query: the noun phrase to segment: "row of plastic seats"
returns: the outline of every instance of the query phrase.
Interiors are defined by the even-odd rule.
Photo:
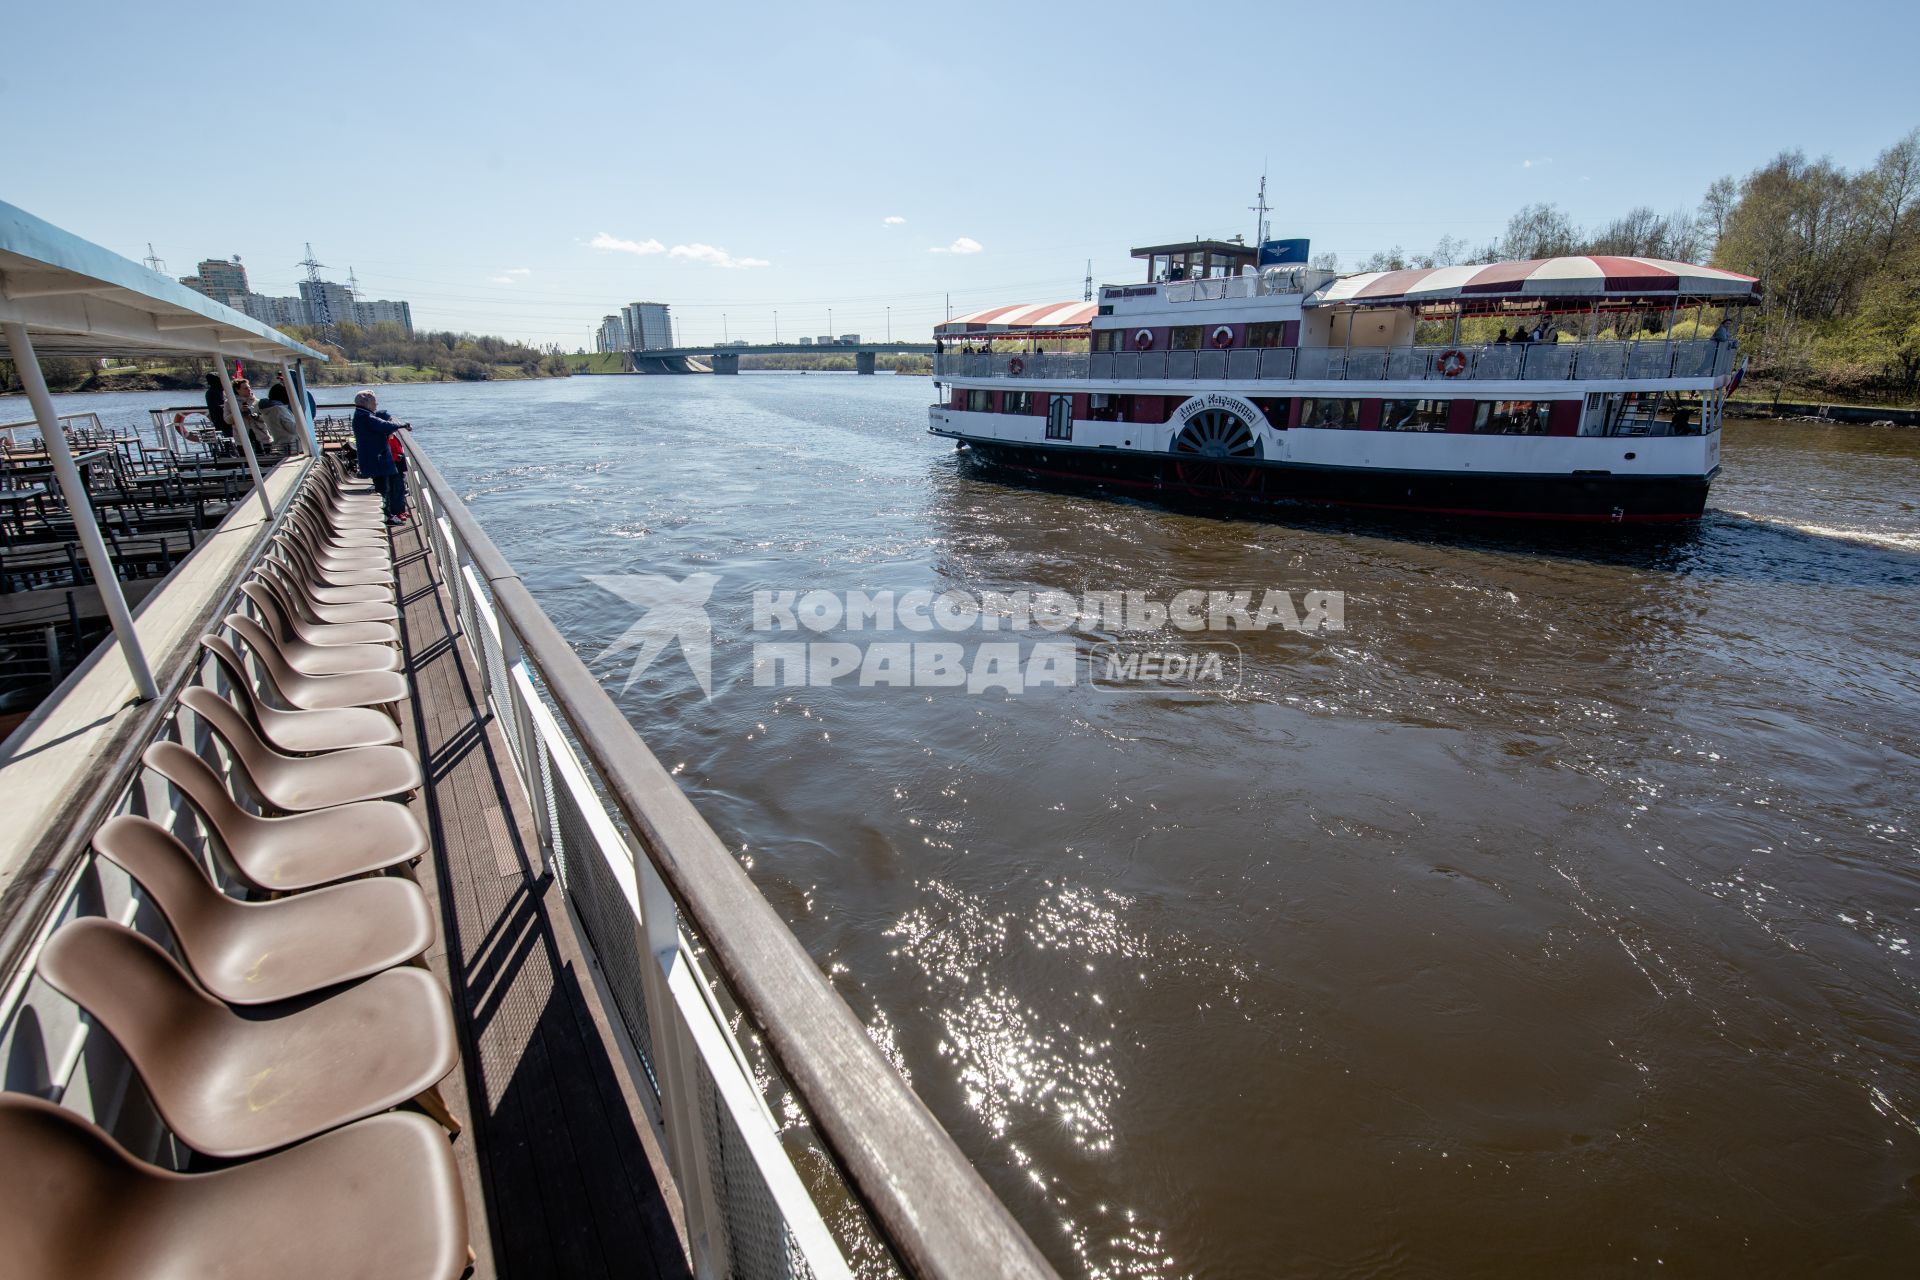
[[[225,749],[227,776],[182,742],[154,742],[142,759],[183,797],[203,834],[213,873],[240,892],[230,896],[172,831],[143,816],[119,815],[95,832],[94,850],[129,873],[169,926],[175,951],[99,915],[62,925],[43,947],[36,973],[86,1012],[121,1048],[171,1134],[215,1170],[180,1174],[142,1161],[84,1118],[33,1096],[0,1094],[0,1273],[42,1276],[457,1277],[470,1263],[465,1206],[448,1139],[461,1130],[437,1088],[459,1062],[450,996],[423,963],[435,935],[430,907],[409,869],[429,847],[425,830],[403,802],[423,781],[418,761],[399,744],[398,710],[409,694],[399,651],[392,557],[376,497],[348,488],[331,462],[310,480],[244,591],[258,618],[235,612],[201,642],[227,690],[201,682],[179,699]],[[393,1110],[412,1101],[427,1115]]]

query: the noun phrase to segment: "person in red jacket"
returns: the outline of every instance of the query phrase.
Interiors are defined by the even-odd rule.
[[[407,481],[408,463],[398,433],[387,437],[387,443],[396,473],[388,479],[388,483],[394,516],[400,520],[409,520]]]

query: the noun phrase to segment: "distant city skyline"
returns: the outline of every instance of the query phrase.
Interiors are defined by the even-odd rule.
[[[272,296],[253,291],[242,257],[236,255],[222,259],[204,259],[198,263],[194,274],[176,277],[181,284],[276,328],[291,325],[327,327],[348,322],[367,329],[380,324],[394,324],[410,338],[414,333],[410,305],[407,301],[364,298],[356,288],[319,277],[317,262],[307,278],[298,281],[296,296]],[[151,253],[146,265],[164,261]]]
[[[947,312],[1080,297],[1083,282],[1133,279],[1131,245],[1254,232],[1254,188],[1267,173],[1275,236],[1304,236],[1348,266],[1379,250],[1427,251],[1445,235],[1484,245],[1521,206],[1551,202],[1589,226],[1636,207],[1692,209],[1715,177],[1744,174],[1790,148],[1858,169],[1920,121],[1909,57],[1920,27],[1912,6],[1860,0],[1807,11],[1779,0],[1675,7],[1626,0],[1605,10],[1497,3],[1448,19],[1419,4],[1387,3],[1366,13],[1229,3],[1209,7],[1205,31],[1176,38],[1164,8],[1138,3],[975,8],[962,18],[861,3],[820,11],[752,5],[720,26],[706,10],[548,6],[531,23],[524,8],[478,0],[458,13],[347,0],[276,35],[259,10],[216,0],[184,16],[120,0],[80,0],[64,8],[26,7],[8,20],[15,46],[36,51],[0,72],[0,108],[59,116],[59,127],[25,129],[10,147],[5,199],[139,261],[152,249],[181,276],[198,260],[240,253],[261,296],[297,297],[306,240],[355,270],[366,297],[408,300],[417,328],[471,330],[574,350],[588,345],[603,316],[637,297],[670,303],[683,341],[787,335],[858,332],[922,339]],[[156,68],[201,67],[209,32],[234,32],[232,91],[154,92]],[[605,94],[645,76],[647,119],[609,118]],[[303,90],[309,67],[366,74],[371,92]]]

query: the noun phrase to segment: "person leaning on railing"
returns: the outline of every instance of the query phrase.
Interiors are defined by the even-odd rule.
[[[397,430],[410,428],[410,423],[398,422],[376,415],[377,398],[371,391],[363,391],[354,397],[355,409],[352,422],[357,464],[362,476],[369,480],[382,495],[384,511],[388,525],[397,525],[405,519],[404,477],[400,473],[389,451],[389,440]]]

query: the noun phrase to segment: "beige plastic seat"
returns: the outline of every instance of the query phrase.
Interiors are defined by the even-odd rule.
[[[247,903],[229,897],[208,880],[195,856],[163,827],[144,817],[124,815],[106,822],[94,835],[94,849],[133,875],[165,917],[188,968],[203,987],[220,999],[235,1005],[265,1004],[305,995],[405,964],[424,954],[434,940],[431,912],[423,893],[410,879],[388,876],[357,880],[267,902]]]
[[[291,524],[318,554],[349,560],[386,561],[391,559],[390,546],[384,535],[370,532],[339,532],[331,529],[307,511],[296,511],[290,515]]]
[[[267,634],[271,637],[283,660],[296,669],[308,675],[334,675],[396,670],[403,660],[398,651],[385,645],[370,644],[314,645],[294,634],[283,614],[274,606],[260,608]],[[226,620],[231,627],[233,618],[246,616],[233,613]]]
[[[406,806],[384,801],[373,801],[278,817],[250,814],[236,802],[211,765],[177,742],[157,742],[146,748],[142,761],[187,798],[200,817],[213,847],[235,877],[264,892],[298,892],[406,865],[426,853],[430,842],[420,823]]]
[[[340,707],[375,707],[396,704],[411,696],[407,678],[398,671],[373,671],[348,674],[314,676],[297,670],[286,661],[277,644],[257,623],[243,615],[229,614],[225,625],[240,638],[265,670],[276,693],[291,707],[312,710]]]
[[[297,584],[278,561],[264,557],[256,569],[257,576],[277,586],[284,600],[291,603],[295,612],[311,623],[337,623],[374,621],[392,623],[398,620],[398,609],[394,604],[384,601],[325,603],[314,599],[307,590]]]
[[[299,516],[294,516],[284,531],[286,537],[301,541],[319,565],[328,569],[347,569],[369,567],[386,567],[391,565],[391,552],[387,546],[361,546],[339,547],[325,540]]]
[[[417,966],[389,969],[321,1000],[240,1014],[202,990],[156,942],[103,917],[83,917],[60,927],[46,943],[36,967],[39,976],[86,1011],[122,1047],[168,1129],[195,1152],[228,1160],[263,1154],[416,1099],[452,1132],[459,1131],[440,1098],[423,1099],[459,1062],[450,998],[436,977]]]
[[[313,622],[304,618],[276,584],[261,576],[242,584],[241,590],[260,607],[263,616],[270,618],[269,632],[279,631],[270,622],[275,618],[285,626],[286,633],[306,643],[322,647],[345,645],[370,645],[393,646],[399,643],[398,631],[386,622]]]
[[[181,691],[180,702],[205,720],[235,758],[238,773],[265,804],[284,812],[303,812],[404,794],[417,788],[423,780],[419,764],[409,752],[397,746],[369,746],[349,748],[314,756],[290,756],[273,749],[231,703],[205,687],[191,686]]]
[[[332,535],[379,535],[382,531],[373,521],[379,514],[378,504],[351,503],[343,506],[327,502],[316,492],[310,491],[295,503],[294,510],[309,518]]]
[[[309,572],[309,568],[283,549],[277,548],[263,557],[263,562],[278,566],[286,576],[296,582],[304,594],[318,603],[329,604],[393,603],[394,594],[391,582],[353,585],[330,585]]]
[[[98,1127],[53,1103],[18,1094],[0,1095],[0,1251],[6,1275],[39,1280],[144,1280],[209,1277],[333,1280],[404,1277],[408,1280],[456,1280],[468,1262],[466,1207],[451,1147],[431,1122],[409,1113],[376,1116],[263,1159],[209,1173],[179,1174],[136,1159]]]
[[[402,739],[398,725],[384,712],[370,708],[290,709],[272,706],[260,696],[237,652],[223,637],[201,637],[201,645],[216,658],[233,687],[232,700],[265,740],[280,751],[297,755],[334,751],[353,747],[396,744]]]
[[[276,545],[286,550],[304,580],[320,586],[379,586],[391,589],[393,574],[391,568],[329,568],[317,560],[301,540],[290,536],[281,539]]]

